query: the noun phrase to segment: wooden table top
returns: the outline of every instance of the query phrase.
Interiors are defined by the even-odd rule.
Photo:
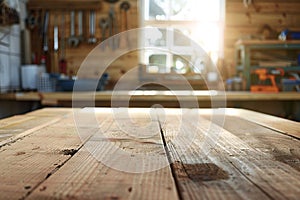
[[[23,115],[14,116],[0,121],[0,199],[173,199],[299,199],[300,193],[300,123],[295,122],[247,110],[237,109],[192,109],[94,108],[79,109],[63,108],[46,108]]]

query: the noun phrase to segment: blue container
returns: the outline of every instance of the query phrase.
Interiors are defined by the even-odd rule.
[[[58,86],[59,90],[64,91],[102,91],[104,90],[108,80],[108,74],[103,74],[103,75],[99,80],[97,79],[79,79],[75,80],[69,79],[58,79]]]
[[[282,79],[281,81],[282,83],[282,90],[285,91],[294,91],[295,87],[296,86],[300,86],[300,80],[283,79]]]
[[[282,31],[279,36],[280,39],[285,40],[289,39],[294,40],[300,40],[300,32],[298,31],[292,31],[288,29],[286,29]]]

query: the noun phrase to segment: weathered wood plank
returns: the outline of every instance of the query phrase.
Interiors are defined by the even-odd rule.
[[[163,130],[167,138],[167,145],[172,159],[175,163],[174,168],[183,197],[188,199],[207,198],[253,198],[251,199],[259,198],[284,199],[282,198],[297,199],[300,193],[300,182],[298,181],[300,177],[300,172],[288,165],[284,165],[276,160],[269,154],[253,148],[245,142],[231,133],[217,126],[202,118],[198,118],[201,125],[192,122],[197,122],[197,114],[194,114],[193,117],[187,120],[176,129],[173,124],[181,124],[178,118],[167,116],[170,120],[163,125]],[[183,144],[190,136],[191,131],[196,133],[188,146],[191,147],[187,151],[182,150]],[[200,165],[203,169],[201,170],[215,172],[207,178],[214,181],[208,181],[203,178],[203,172],[197,168]],[[180,135],[178,143],[171,140],[179,129]],[[226,177],[226,171],[228,179],[215,180],[215,177],[219,174],[223,175],[220,177]],[[200,180],[196,181],[191,177],[198,175]],[[192,171],[186,170],[186,166],[194,168]],[[249,191],[248,188],[250,188],[258,191]],[[172,125],[169,124],[172,120]]]
[[[47,126],[56,122],[62,117],[66,114],[70,113],[73,111],[71,109],[55,108],[53,109],[42,109],[31,112],[25,115],[18,115],[8,118],[4,119],[0,121],[0,146],[2,146],[8,143],[12,142],[25,136],[32,133],[37,130]]]
[[[72,112],[79,111],[79,109],[73,108],[72,109],[68,108],[45,108],[37,110],[36,110],[26,114],[26,116],[35,116],[39,117],[50,116],[48,117],[63,116],[72,113]]]
[[[3,119],[1,119],[0,124],[0,128],[1,128],[13,125],[20,123],[20,124],[23,123],[28,120],[32,120],[36,117],[33,116],[53,117],[57,116],[61,116],[63,114],[67,114],[71,112],[73,112],[69,109],[61,108],[57,108],[49,109],[45,108],[47,109],[42,109],[36,110],[26,114],[27,115],[17,115]]]
[[[226,116],[224,128],[245,142],[253,148],[262,152],[267,153],[273,156],[275,160],[281,162],[290,166],[299,171],[300,171],[300,147],[299,140],[283,134],[274,130],[266,128],[262,128],[262,126],[254,122],[252,122],[237,116]]]
[[[174,184],[170,179],[170,172],[169,168],[164,168],[160,170],[143,174],[135,174],[118,171],[108,167],[97,161],[86,149],[82,149],[58,171],[41,185],[30,195],[28,199],[39,199],[43,198],[62,199],[66,199],[70,198],[77,199],[177,199]],[[106,151],[98,153],[107,153]]]
[[[0,131],[2,136],[4,136],[0,142],[0,147],[1,147],[8,144],[13,142],[33,133],[34,132],[52,124],[60,120],[61,119],[60,117],[52,118],[45,117],[43,118],[32,118],[31,120],[27,120],[22,123],[19,123],[12,126],[7,126],[1,129]]]
[[[57,170],[82,146],[83,140],[91,135],[87,135],[80,140],[75,128],[74,123],[71,119],[74,115],[70,114],[68,116],[62,117],[58,121],[39,128],[32,125],[32,133],[26,135],[19,140],[17,140],[10,144],[0,147],[0,183],[0,190],[1,198],[6,199],[23,199],[49,176]],[[88,129],[87,133],[92,134],[95,130],[94,128],[78,127],[84,129]]]
[[[34,117],[27,117],[19,115],[15,115],[17,116],[8,117],[8,118],[1,119],[0,124],[0,128],[2,128],[10,125],[20,123],[31,119]]]
[[[193,199],[205,198],[210,199],[296,199],[300,194],[300,176],[299,165],[300,145],[298,139],[282,134],[283,130],[289,132],[299,130],[297,124],[292,124],[275,117],[270,118],[255,112],[233,109],[228,109],[224,129],[213,124],[208,120],[213,112],[211,109],[198,110],[194,109],[163,109],[132,109],[88,108],[65,115],[64,110],[49,110],[48,116],[62,117],[58,121],[36,130],[30,134],[8,145],[0,147],[0,198],[18,199],[22,198],[35,199]],[[38,111],[25,116],[44,118],[47,112]],[[167,158],[173,161],[171,172]],[[276,127],[276,121],[286,125]],[[262,125],[250,120],[262,121]],[[145,171],[150,171],[145,173],[131,173]],[[173,179],[172,172],[175,176],[176,184]],[[276,129],[282,127],[281,131]]]
[[[193,114],[193,111],[185,110],[183,115],[181,117],[181,111],[168,109],[167,113],[174,113],[172,114],[160,115],[162,125],[162,129],[166,139],[167,148],[170,154],[170,157],[173,163],[172,165],[177,182],[179,186],[179,191],[182,195],[182,199],[241,199],[245,198],[256,199],[267,199],[268,197],[263,193],[226,159],[222,153],[215,147],[214,142],[211,138],[197,128],[195,126],[202,124],[203,119],[200,118],[197,112]],[[193,122],[197,122],[197,124],[193,124]]]
[[[226,113],[229,115],[237,116],[244,119],[260,125],[277,131],[297,138],[300,139],[300,123],[298,122],[293,121],[265,114],[243,109],[227,109]]]
[[[85,144],[85,148],[80,149],[68,162],[42,184],[29,196],[29,199],[38,199],[50,197],[53,199],[149,199],[178,199],[177,192],[168,163],[162,141],[160,135],[160,131],[158,121],[152,116],[150,111],[146,109],[136,109],[129,112],[130,120],[124,113],[122,109],[115,109],[115,113],[110,109],[97,109],[96,116],[104,116],[109,119],[102,124],[97,133]],[[144,171],[146,173],[136,173]],[[151,169],[159,169],[154,171]],[[126,171],[126,169],[132,172]]]

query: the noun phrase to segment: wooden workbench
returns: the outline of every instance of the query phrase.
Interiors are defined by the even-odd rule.
[[[77,92],[74,96],[74,93],[70,92],[20,92],[16,93],[0,94],[0,100],[33,101],[40,101],[44,105],[54,105],[58,106],[66,104],[71,104],[72,100],[77,101],[85,101],[90,100],[93,96],[95,103],[110,104],[112,97],[113,97],[120,101],[129,99],[133,102],[136,102],[140,104],[148,105],[152,105],[153,102],[173,102],[178,100],[178,97],[185,101],[191,101],[195,99],[199,102],[209,102],[213,98],[221,100],[225,97],[227,102],[236,101],[300,101],[300,93],[296,92],[265,93],[237,92],[226,92],[202,90],[197,90],[189,91],[185,90],[173,91],[165,91],[143,90],[138,90],[134,91],[111,91],[89,92]],[[75,95],[76,99],[72,99]]]
[[[217,103],[219,107],[228,107],[243,108],[257,111],[278,116],[292,119],[300,121],[300,92],[261,93],[241,92],[237,92],[203,91],[198,90],[190,91],[162,91],[139,90],[135,91],[115,91],[87,92],[78,93],[74,94],[70,92],[62,92],[44,93],[32,92],[4,94],[0,94],[0,100],[19,102],[34,102],[46,106],[73,107],[71,106],[82,107],[92,106],[105,107],[120,107],[150,107],[155,104],[158,104],[164,107],[175,108],[183,107],[190,108],[195,107],[195,102],[199,108],[213,108]],[[116,104],[112,105],[112,97]],[[216,104],[212,105],[212,100]],[[75,104],[71,105],[73,100]]]
[[[62,108],[47,108],[22,115],[0,120],[0,199],[176,199],[299,199],[300,193],[300,124],[295,122],[251,111],[236,109],[145,109],[131,108],[127,109],[115,108],[80,109]],[[96,123],[88,119],[91,115]],[[117,152],[123,152],[125,156],[120,156]],[[120,166],[113,168],[115,163],[121,164]],[[121,172],[118,167],[125,169]]]

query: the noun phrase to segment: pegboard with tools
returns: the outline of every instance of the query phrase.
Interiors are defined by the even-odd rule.
[[[112,0],[98,1],[100,0],[87,0],[89,1],[77,0],[73,1],[67,0],[57,0],[53,1],[39,0],[29,0],[27,7],[28,11],[28,16],[26,21],[28,30],[30,28],[31,35],[32,63],[39,63],[46,61],[47,72],[63,73],[69,75],[76,73],[77,69],[84,58],[97,44],[110,37],[121,32],[137,26],[137,22],[131,23],[130,16],[130,12],[132,1]],[[105,48],[113,50],[120,48],[119,40],[115,40]],[[76,54],[78,51],[79,48],[81,53],[80,60]],[[135,10],[133,13],[136,14]]]

